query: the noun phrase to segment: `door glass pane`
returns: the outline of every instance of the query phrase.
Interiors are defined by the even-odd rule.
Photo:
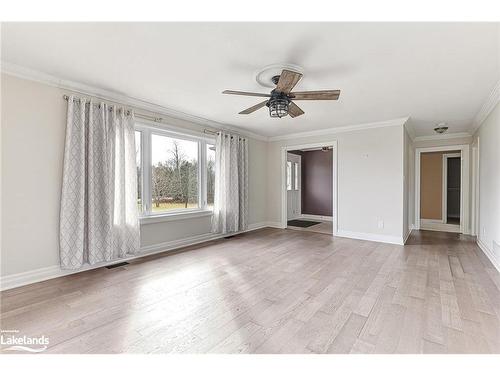
[[[286,186],[288,191],[291,190],[292,190],[292,166],[290,161],[287,161],[286,170]]]
[[[172,210],[177,210],[198,208],[198,142],[179,139],[153,134],[151,139],[152,163],[152,179],[151,183],[152,205],[152,212],[162,212]]]
[[[214,204],[215,184],[215,154],[216,150],[214,145],[206,144],[207,150],[206,149],[207,160],[207,167],[206,165],[207,171],[207,208],[212,209]]]
[[[298,163],[294,163],[294,190],[298,190],[299,188],[299,176]]]

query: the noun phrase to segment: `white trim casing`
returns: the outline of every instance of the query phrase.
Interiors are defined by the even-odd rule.
[[[479,220],[480,187],[480,181],[479,177],[480,167],[480,139],[481,138],[477,137],[477,141],[475,145],[472,146],[473,164],[472,168],[473,172],[472,183],[472,194],[471,229],[471,235],[479,236]]]
[[[341,237],[353,239],[364,240],[369,241],[386,243],[398,245],[404,245],[404,241],[402,237],[386,235],[369,233],[354,232],[350,231],[338,230],[336,236]]]
[[[483,123],[495,107],[500,101],[500,79],[493,87],[491,92],[479,111],[474,118],[471,129],[471,134],[474,134],[482,123]]]
[[[182,219],[190,217],[205,216],[212,212],[207,208],[207,191],[206,150],[207,146],[214,143],[213,137],[199,134],[185,133],[180,129],[170,126],[158,126],[155,122],[138,120],[135,126],[135,130],[141,132],[141,151],[142,189],[142,210],[140,219],[141,223],[149,223]],[[172,210],[161,212],[152,212],[152,188],[151,184],[152,172],[152,135],[161,136],[193,142],[197,142],[198,148],[198,168],[197,172],[198,184],[198,208]]]
[[[141,99],[93,86],[74,81],[64,79],[45,73],[19,65],[8,62],[2,61],[0,65],[2,73],[20,78],[42,83],[68,91],[85,95],[97,97],[106,100],[118,102],[139,109],[180,120],[187,121],[216,130],[219,129],[236,132],[245,136],[264,141],[276,141],[301,137],[331,134],[373,128],[406,124],[410,117],[392,120],[350,125],[327,129],[320,129],[315,131],[294,133],[282,136],[269,137],[226,124],[189,114]],[[413,141],[441,139],[449,139],[469,136],[474,133],[500,100],[500,80],[494,86],[490,94],[474,118],[471,128],[468,133],[450,133],[445,135],[431,136],[415,136],[414,126],[408,126],[410,136]]]
[[[333,235],[336,236],[338,229],[338,220],[339,216],[338,207],[338,182],[337,178],[338,172],[338,140],[328,141],[329,142],[285,146],[281,147],[281,223],[280,228],[287,228],[287,201],[286,178],[286,170],[287,152],[290,151],[304,149],[309,149],[328,146],[328,147],[332,147],[332,156],[333,160],[332,167],[333,190],[332,209],[333,216],[332,217]]]
[[[267,141],[271,142],[294,139],[298,138],[318,136],[335,134],[360,130],[370,129],[394,126],[402,126],[408,121],[409,117],[404,117],[390,120],[351,125],[346,126],[315,130],[306,132],[301,132],[278,136],[269,137]]]
[[[469,234],[469,183],[470,179],[469,174],[469,144],[463,144],[461,145],[456,145],[420,148],[415,148],[415,228],[416,230],[420,229],[421,220],[420,219],[420,175],[421,153],[427,152],[450,151],[460,150],[461,152],[462,165],[461,170],[461,194],[460,217],[460,233]]]
[[[138,98],[112,91],[74,81],[63,79],[38,71],[15,64],[1,61],[1,71],[6,74],[20,78],[42,83],[78,94],[95,97],[102,100],[116,102],[138,109],[179,120],[186,121],[209,128],[213,130],[225,130],[243,135],[254,139],[266,141],[268,137],[226,124],[210,120],[202,117],[189,114]]]
[[[411,234],[414,229],[414,227],[415,226],[411,225],[408,227],[408,231],[406,235],[404,236],[403,240],[403,244],[407,244],[406,243]]]
[[[444,223],[440,220],[425,219],[421,219],[420,222],[420,229],[424,230],[448,232],[459,233],[461,232],[460,225],[454,224],[450,224]]]
[[[413,142],[425,141],[444,140],[457,139],[464,138],[471,139],[472,137],[473,136],[469,133],[465,132],[460,132],[456,133],[453,133],[437,134],[426,136],[416,136],[413,140]]]
[[[310,214],[302,214],[301,213],[300,218],[314,220],[327,221],[332,222],[334,217],[330,216],[314,215]]]
[[[292,139],[297,137],[308,136],[332,134],[366,129],[398,125],[403,125],[408,119],[408,117],[383,121],[360,124],[349,125],[335,128],[321,129],[315,131],[296,133],[282,136],[270,137],[227,124],[219,122],[173,109],[142,99],[78,82],[60,78],[52,75],[12,63],[2,61],[0,67],[2,73],[36,82],[42,83],[68,91],[69,94],[74,93],[98,98],[102,100],[117,102],[133,108],[146,111],[158,115],[189,122],[215,130],[224,130],[237,133],[257,140],[266,141],[275,141],[285,139]]]
[[[478,246],[487,257],[499,273],[500,271],[500,258],[484,243],[478,239],[477,240],[476,242]]]
[[[162,222],[176,221],[197,218],[209,216],[213,216],[213,211],[209,210],[186,210],[181,212],[175,212],[175,214],[163,214],[155,215],[143,216],[139,218],[141,225],[145,225],[150,224]]]

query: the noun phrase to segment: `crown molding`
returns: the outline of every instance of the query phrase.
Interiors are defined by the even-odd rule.
[[[345,126],[311,131],[294,133],[286,135],[280,136],[269,137],[267,141],[271,142],[301,138],[335,134],[354,131],[370,129],[394,126],[402,126],[408,121],[409,117],[405,117],[384,121],[359,124]]]
[[[470,133],[466,132],[460,132],[458,133],[434,134],[435,135],[425,136],[418,136],[413,139],[414,142],[423,141],[441,140],[448,139],[469,138],[473,137]]]
[[[404,127],[407,133],[413,142],[416,137],[416,135],[414,127],[412,122],[411,121],[411,117],[408,117],[406,122],[404,123]]]
[[[493,88],[491,92],[479,111],[474,118],[472,123],[471,134],[474,134],[481,124],[484,122],[491,112],[500,101],[500,79]]]
[[[189,122],[216,130],[225,130],[236,133],[259,140],[267,141],[268,137],[226,124],[218,122],[201,117],[176,110],[138,98],[133,97],[125,94],[69,80],[59,78],[55,76],[8,62],[1,61],[1,72],[8,75],[49,85],[50,86],[89,96],[93,96],[101,99],[115,102],[159,115]]]

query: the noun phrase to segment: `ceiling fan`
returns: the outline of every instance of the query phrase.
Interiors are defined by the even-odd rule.
[[[281,74],[271,78],[276,87],[270,94],[227,90],[223,91],[223,94],[263,97],[270,98],[238,113],[240,114],[250,114],[267,105],[271,117],[276,117],[280,118],[289,114],[292,118],[302,115],[305,112],[297,106],[292,100],[337,100],[340,95],[340,90],[329,90],[313,91],[291,92],[291,91],[302,77],[301,73],[295,72],[290,70],[284,69]]]

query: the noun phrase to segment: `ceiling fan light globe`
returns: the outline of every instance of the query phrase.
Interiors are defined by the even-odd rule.
[[[271,99],[269,102],[269,109],[270,117],[275,117],[280,118],[284,117],[288,115],[289,105],[289,104],[288,100],[284,99]]]

